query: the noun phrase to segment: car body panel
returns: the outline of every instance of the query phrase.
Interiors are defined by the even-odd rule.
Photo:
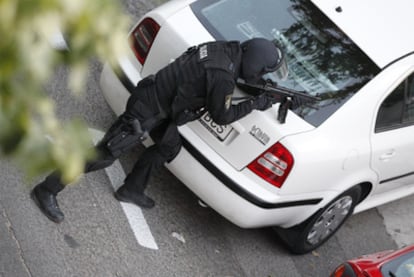
[[[101,75],[99,82],[103,94],[105,99],[115,114],[119,116],[121,114],[125,111],[126,103],[130,95],[130,94],[126,87],[122,83],[110,65],[107,62],[103,67]]]
[[[250,172],[241,172],[236,170],[222,159],[216,152],[207,147],[201,147],[205,143],[189,128],[184,126],[179,129],[190,141],[196,145],[205,158],[217,168],[226,173],[226,178],[237,181],[237,186],[247,194],[251,195],[258,201],[250,201],[240,193],[236,193],[221,179],[217,176],[213,175],[210,168],[208,168],[193,156],[185,144],[176,159],[165,165],[177,177],[205,203],[227,219],[236,225],[245,228],[253,228],[278,225],[278,226],[287,227],[294,225],[299,221],[303,221],[313,213],[315,208],[321,207],[327,204],[320,197],[320,193],[314,193],[300,194],[284,197],[277,196],[277,189],[269,185],[263,181],[257,183],[250,177],[257,177]],[[337,192],[329,192],[325,194],[330,198],[334,196]],[[305,200],[319,200],[308,204],[303,204]],[[183,167],[184,163],[188,167]]]
[[[414,136],[414,125],[404,127],[380,132],[371,131],[372,155],[372,159],[371,166],[377,173],[379,177],[379,184],[374,193],[377,194],[386,193],[393,190],[400,189],[405,190],[414,185],[414,163],[413,159],[414,147],[412,140]],[[389,79],[388,84],[384,85],[385,93],[379,97],[380,101],[377,104],[377,110],[380,104],[388,95],[401,81],[409,76],[414,70],[414,55],[411,55],[391,66],[389,71],[395,71],[394,75],[400,78]],[[387,79],[382,77],[382,80]]]
[[[413,52],[414,46],[414,37],[410,35],[412,32],[413,21],[412,12],[413,5],[411,0],[380,1],[376,0],[366,0],[362,1],[356,0],[341,1],[337,0],[333,1],[329,0],[313,0],[313,2],[353,40],[376,64],[382,68],[397,59],[405,55]],[[338,7],[340,7],[341,12],[338,12]],[[369,19],[366,17],[369,12]]]

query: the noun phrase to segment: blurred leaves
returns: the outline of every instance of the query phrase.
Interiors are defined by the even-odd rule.
[[[82,172],[85,160],[91,157],[90,142],[86,127],[81,121],[77,120],[63,123],[57,120],[53,102],[44,91],[44,86],[58,66],[64,64],[70,66],[69,85],[72,92],[81,93],[85,86],[89,59],[94,58],[111,62],[125,51],[127,30],[130,25],[127,18],[122,12],[118,2],[113,0],[0,0],[0,155],[12,157],[30,177],[56,168],[61,169],[66,182],[72,181]],[[70,50],[60,52],[52,47],[52,37],[61,32]]]

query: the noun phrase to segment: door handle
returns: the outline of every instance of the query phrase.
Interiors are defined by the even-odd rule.
[[[387,161],[394,157],[396,153],[397,152],[393,149],[391,150],[390,150],[387,152],[381,155],[380,155],[379,159],[382,161]]]

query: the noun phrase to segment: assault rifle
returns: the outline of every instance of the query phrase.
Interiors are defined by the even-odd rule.
[[[320,97],[314,96],[308,94],[303,91],[299,91],[279,86],[275,83],[271,81],[267,81],[264,85],[247,83],[242,79],[238,79],[237,84],[240,88],[254,91],[258,94],[265,93],[271,96],[271,97],[280,96],[282,97],[282,101],[279,107],[278,112],[277,120],[282,124],[284,124],[286,119],[288,109],[291,107],[294,98],[298,100],[297,102],[301,102],[308,103],[322,100]]]

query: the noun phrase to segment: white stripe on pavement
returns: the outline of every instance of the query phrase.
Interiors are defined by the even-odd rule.
[[[143,214],[141,209],[135,205],[127,203],[120,202],[120,203],[125,214],[132,229],[136,239],[139,244],[144,247],[152,249],[158,250],[158,247]],[[119,161],[117,159],[112,166],[105,168],[105,171],[114,189],[118,188],[119,184],[122,184],[126,176],[124,171]],[[104,133],[98,130],[89,128],[89,130],[92,135],[93,140],[95,144],[103,137]]]

